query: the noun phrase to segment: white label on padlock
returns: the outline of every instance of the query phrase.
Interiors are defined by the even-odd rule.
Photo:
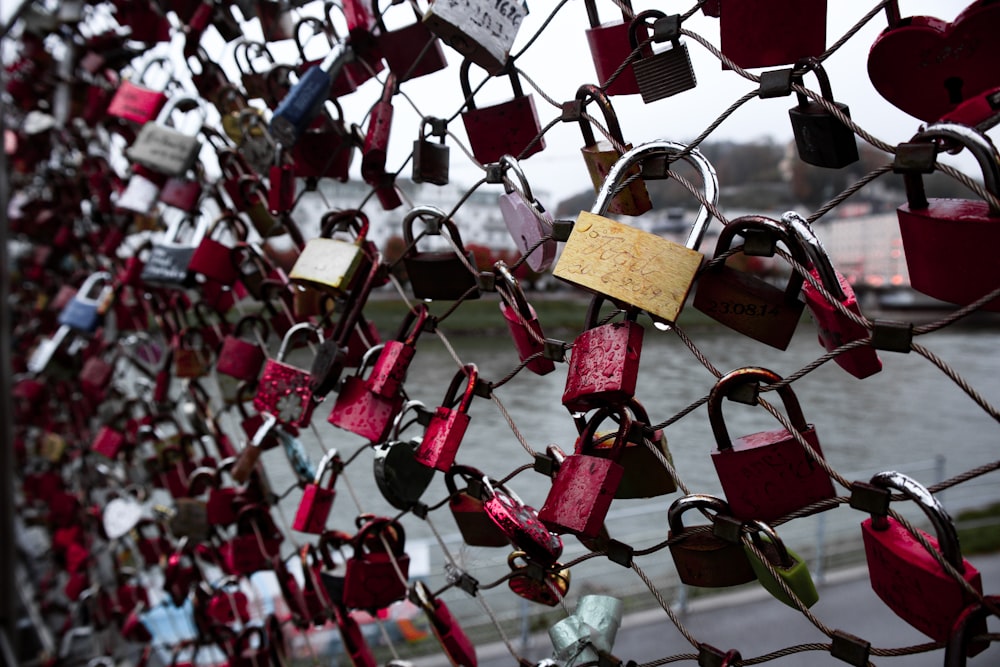
[[[144,511],[143,506],[135,501],[122,498],[114,498],[106,505],[102,519],[105,532],[109,540],[113,540],[125,535],[133,529],[143,517]]]
[[[425,14],[424,23],[450,46],[492,74],[496,73],[505,63],[522,21],[528,13],[527,4],[518,0],[435,0]]]
[[[145,215],[151,213],[154,206],[158,199],[161,188],[150,180],[139,174],[133,174],[124,190],[116,203],[117,207]]]

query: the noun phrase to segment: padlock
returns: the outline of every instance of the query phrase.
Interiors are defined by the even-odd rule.
[[[845,167],[860,160],[854,131],[830,113],[818,102],[809,100],[803,93],[797,91],[798,105],[788,110],[798,153],[801,160],[811,165],[834,169]],[[804,73],[814,71],[820,84],[821,96],[850,119],[850,111],[846,104],[834,101],[828,76],[817,58],[811,57],[796,62],[793,72],[793,82],[801,85]]]
[[[485,476],[481,479],[483,488],[477,489],[482,497],[483,509],[512,545],[534,562],[544,566],[554,563],[563,552],[563,543],[560,536],[552,532],[541,522],[535,509],[525,504],[511,491],[500,485],[494,487],[490,479]]]
[[[951,574],[944,570],[938,562],[902,524],[887,514],[874,514],[862,523],[862,532],[872,589],[894,613],[915,628],[937,642],[947,641],[951,636],[953,628],[963,611],[976,600]],[[889,491],[897,491],[914,501],[927,516],[934,528],[937,538],[918,531],[971,588],[982,595],[981,575],[961,554],[958,534],[951,518],[939,501],[916,480],[895,471],[877,473],[870,481],[870,485]],[[985,618],[982,623],[985,632]]]
[[[267,82],[267,75],[275,65],[275,59],[266,43],[247,40],[240,40],[236,45],[233,52],[233,56],[240,75],[240,81],[248,99],[268,99]],[[268,72],[258,71],[255,61],[263,56],[270,66]]]
[[[420,438],[416,437],[406,440],[399,439],[398,435],[376,445],[373,461],[373,474],[378,488],[388,503],[399,510],[410,510],[419,500],[428,487],[434,476],[434,470],[417,462],[415,456],[420,443]],[[416,402],[407,402],[397,417],[396,425],[409,405]]]
[[[327,23],[317,17],[306,16],[299,19],[294,28],[294,41],[299,53],[299,62],[295,69],[299,76],[305,75],[309,68],[322,62],[322,59],[308,59],[305,54],[305,48],[310,38],[302,39],[302,27],[309,27],[312,31],[310,37],[320,34],[326,35],[326,50],[329,51],[337,41],[341,41],[334,28],[332,23]],[[328,94],[332,100],[356,92],[357,84],[353,79],[350,72],[345,66],[331,83]]]
[[[928,198],[925,194],[921,174],[908,171],[904,173],[908,202],[898,207],[897,214],[911,288],[937,299],[960,305],[968,305],[1000,286],[994,271],[989,270],[988,244],[996,239],[1000,210],[984,201],[961,199]],[[976,130],[952,123],[934,123],[913,137],[910,144],[923,144],[942,140],[954,142],[967,148],[980,165],[986,189],[995,195],[1000,192],[1000,157],[989,136]],[[984,304],[981,309],[1000,312],[1000,296]]]
[[[370,11],[370,4],[362,0],[347,0],[342,3],[330,3],[325,6],[326,29],[332,31],[335,39],[341,40],[334,26],[333,9],[339,10],[344,16],[348,33],[344,40],[354,52],[354,60],[345,65],[345,70],[357,88],[386,68],[375,37],[371,32],[376,23]]]
[[[442,403],[435,411],[431,418],[416,455],[416,460],[425,466],[447,472],[454,461],[471,419],[468,413],[479,379],[478,369],[475,364],[469,363],[456,372],[446,392]],[[458,389],[464,379],[466,386],[457,406],[453,408],[458,398]]]
[[[750,535],[753,545],[760,551],[798,600],[798,604],[783,590],[775,577],[766,566],[746,544],[745,551],[759,583],[773,596],[783,603],[795,609],[812,607],[818,600],[818,594],[805,561],[793,551],[788,549],[772,527],[765,522],[756,520],[748,523],[755,529]]]
[[[500,74],[509,62],[509,54],[523,19],[528,13],[526,2],[518,1],[501,4],[492,3],[487,0],[479,0],[471,3],[454,3],[442,4],[431,2],[422,20],[430,30],[461,55],[494,75]]]
[[[587,423],[577,442],[574,454],[566,457],[559,467],[545,501],[538,514],[539,518],[553,533],[571,533],[587,538],[595,538],[600,534],[606,516],[624,473],[624,469],[619,462],[632,421],[621,407],[608,407],[599,409]],[[618,429],[611,449],[602,458],[591,454],[598,425],[613,414],[618,415]]]
[[[129,39],[134,41],[150,43],[169,42],[173,33],[172,25],[166,14],[156,2],[126,2],[120,1],[114,3],[115,10],[114,17],[119,24],[130,28]]]
[[[400,394],[409,368],[416,351],[415,345],[428,320],[429,312],[426,304],[418,303],[413,311],[409,309],[393,340],[386,341],[373,366],[372,371],[367,380],[367,387],[370,392],[386,398],[394,398]]]
[[[163,565],[163,588],[168,597],[175,607],[181,607],[185,605],[193,588],[200,582],[204,580],[201,570],[188,540],[182,539],[178,544],[177,549],[170,552]]]
[[[403,220],[403,236],[406,248],[402,258],[415,297],[419,299],[442,300],[473,299],[479,297],[476,262],[473,255],[465,249],[456,224],[439,209],[431,206],[419,206],[412,209]],[[440,235],[443,224],[457,250],[450,248],[440,251],[419,251],[415,245],[423,235]],[[426,224],[427,230],[415,238],[413,230],[414,223],[419,219]]]
[[[134,82],[130,79],[123,80],[116,91],[107,108],[107,115],[135,123],[141,124],[154,120],[167,102],[167,96],[165,92],[173,76],[173,70],[170,59],[163,57],[153,58],[146,63]],[[146,81],[146,76],[153,65],[159,65],[168,75],[168,79],[159,89],[151,88]]]
[[[155,120],[144,124],[133,143],[124,152],[131,162],[140,164],[161,174],[172,176],[182,175],[195,165],[201,145],[197,135],[206,120],[206,111],[204,105],[195,98],[185,97],[173,97],[162,109]],[[176,110],[188,115],[193,109],[200,117],[193,134],[189,131],[185,132],[174,126],[173,114]]]
[[[465,543],[471,546],[492,547],[505,547],[511,543],[507,536],[485,510],[483,501],[486,490],[484,482],[486,476],[475,468],[455,464],[446,472],[445,481],[449,496],[448,505]],[[459,491],[455,480],[460,475],[467,483],[466,487]]]
[[[187,213],[194,213],[199,209],[203,192],[204,173],[200,163],[196,162],[194,166],[195,177],[175,176],[167,178],[159,192],[158,197],[159,202],[178,209]]]
[[[846,279],[834,267],[824,247],[807,222],[794,211],[784,213],[781,219],[798,237],[811,259],[809,274],[830,293],[843,307],[859,316],[861,312],[855,292]],[[843,314],[807,280],[802,286],[802,296],[817,327],[819,344],[828,351],[832,351],[847,343],[870,337],[871,333],[867,328]],[[867,344],[834,356],[834,361],[853,376],[863,379],[881,371],[882,363],[874,347]]]
[[[712,452],[712,460],[727,498],[732,516],[746,520],[772,521],[814,503],[834,497],[835,493],[830,474],[807,453],[799,442],[784,428],[746,435],[732,441],[722,415],[722,401],[740,387],[751,383],[758,392],[760,382],[771,384],[781,382],[781,377],[772,371],[758,367],[745,367],[727,373],[718,380],[709,395],[708,406],[709,417],[718,449]],[[777,390],[793,427],[808,444],[819,459],[824,459],[814,426],[807,423],[790,385],[784,385]],[[753,405],[757,403],[755,392]]]
[[[276,527],[268,507],[261,505],[248,505],[240,509],[236,523],[236,534],[219,547],[220,565],[227,574],[236,575],[249,575],[255,572],[271,569],[273,557],[279,554],[283,535]]]
[[[460,79],[466,106],[461,115],[471,149],[476,160],[485,165],[498,162],[502,156],[508,154],[522,160],[543,150],[546,144],[539,122],[532,95],[523,92],[516,68],[510,67],[507,73],[514,95],[512,99],[486,107],[477,108],[469,78],[470,61],[465,59],[460,67]]]
[[[112,278],[108,272],[100,271],[91,274],[86,278],[72,298],[60,312],[57,321],[60,326],[65,326],[79,332],[92,333],[96,331],[102,320],[101,310],[105,301],[113,290]]]
[[[545,375],[555,370],[555,363],[544,355],[545,337],[535,311],[528,301],[518,282],[503,261],[498,260],[494,266],[495,283],[497,292],[501,296],[499,307],[513,339],[520,360],[527,369],[538,375]]]
[[[316,476],[312,483],[306,485],[292,524],[292,529],[301,532],[319,535],[326,531],[326,524],[331,510],[335,495],[334,487],[337,477],[343,469],[343,463],[335,449],[329,449],[317,467]],[[322,480],[329,470],[330,476],[326,486],[322,486]]]
[[[990,614],[995,614],[995,610],[1000,601],[1000,596],[984,596],[984,603],[973,603],[963,611],[956,621],[945,647],[945,656],[944,663],[945,667],[966,667],[967,663],[966,658],[976,656],[991,646],[988,642],[975,641],[975,637],[985,632],[985,622]]]
[[[580,105],[580,117],[579,122],[585,143],[581,149],[595,192],[599,192],[611,168],[620,158],[623,150],[627,151],[632,149],[632,145],[625,142],[619,123],[608,96],[597,87],[590,84],[585,84],[577,90],[576,102]],[[635,165],[626,176],[630,181],[629,185],[614,195],[606,210],[608,212],[636,216],[651,210],[652,204],[645,183],[639,175],[639,166]],[[587,103],[592,100],[599,107],[612,141],[596,140],[591,123],[582,115],[586,110]],[[620,149],[612,142],[616,142]]]
[[[346,561],[343,602],[347,608],[370,610],[380,609],[406,597],[410,557],[405,551],[405,532],[402,525],[394,520],[386,518],[372,518],[363,524],[354,538],[354,555]]]
[[[570,616],[549,627],[548,633],[553,645],[553,658],[566,667],[574,667],[583,663],[601,661],[601,657],[610,655],[623,616],[624,606],[621,600],[608,595],[586,595],[580,597],[575,610]]]
[[[720,2],[720,38],[722,54],[744,69],[789,64],[809,56],[820,56],[826,49],[826,28],[827,0],[747,0],[725,6]],[[729,69],[724,62],[723,69]]]
[[[290,215],[296,204],[296,189],[297,189],[295,168],[281,144],[276,144],[274,161],[269,170],[268,181],[268,210],[273,215]]]
[[[411,597],[427,616],[431,629],[451,663],[455,667],[477,667],[478,663],[475,648],[471,641],[462,629],[444,602],[434,596],[424,582],[418,580],[414,585]]]
[[[323,565],[318,548],[311,544],[305,544],[299,548],[299,553],[303,575],[303,583],[301,587],[301,593],[304,605],[305,618],[315,626],[324,626],[334,613],[334,604],[322,582],[321,576]]]
[[[195,469],[189,476],[188,495],[194,497],[201,495],[207,491],[208,495],[205,504],[205,516],[207,524],[211,526],[229,526],[235,524],[238,517],[239,510],[250,502],[248,494],[233,486],[223,486],[221,476],[224,469],[230,469],[236,460],[227,459],[220,468],[200,467]]]
[[[648,414],[640,402],[633,397],[623,405],[630,414],[631,426],[626,434],[626,441],[618,462],[625,470],[614,498],[646,498],[669,494],[677,490],[675,479],[656,453],[649,448],[651,444],[672,467],[673,460],[662,428],[647,436],[644,430],[652,426]],[[607,437],[613,434],[598,431],[594,436],[592,456],[609,457],[614,453],[614,439]],[[585,429],[587,421],[581,415],[576,421],[581,434]]]
[[[559,563],[543,566],[529,559],[523,551],[513,551],[508,557],[508,565],[512,573],[508,581],[508,588],[518,596],[533,602],[553,607],[559,604],[568,592],[570,584],[570,570]]]
[[[591,300],[585,320],[585,330],[578,335],[574,342],[561,403],[571,412],[580,412],[609,405],[619,405],[634,397],[645,329],[636,322],[637,312],[633,308],[626,311],[626,320],[598,325],[601,307],[605,299],[600,295],[595,295]]]
[[[450,148],[445,144],[445,137],[447,133],[447,120],[426,116],[421,119],[418,139],[413,142],[412,161],[412,180],[417,183],[429,183],[441,186],[449,183],[449,175]],[[425,129],[430,126],[432,135],[441,138],[438,144],[426,139]]]
[[[232,332],[226,335],[219,350],[215,368],[217,373],[244,381],[255,382],[266,360],[266,352],[264,348],[269,332],[266,321],[258,315],[253,314],[244,316],[237,321]],[[251,328],[254,333],[254,340],[248,340],[244,337]]]
[[[378,49],[392,73],[396,76],[399,83],[433,73],[446,68],[447,63],[440,39],[433,34],[423,22],[422,13],[413,0],[409,2],[414,14],[416,21],[401,28],[391,31],[386,28],[383,13],[379,8],[379,0],[372,0],[372,11],[378,28],[375,34]]]
[[[376,357],[383,352],[383,344],[373,346],[367,351],[355,375],[345,378],[327,421],[335,426],[356,434],[374,443],[383,442],[388,435],[398,412],[402,409],[405,398],[401,392],[387,396],[375,393],[369,389],[369,379],[363,378],[364,373]]]
[[[190,271],[212,281],[230,286],[238,277],[236,268],[230,260],[231,247],[212,237],[221,231],[228,231],[237,242],[246,242],[248,237],[247,225],[233,211],[225,211],[208,226],[204,236],[191,256],[188,267]]]
[[[196,543],[206,542],[210,538],[211,530],[207,517],[207,506],[206,501],[200,499],[188,497],[179,497],[174,499],[174,504],[172,512],[167,522],[171,533],[175,539],[182,539],[186,538]]]
[[[174,289],[193,286],[193,275],[189,269],[191,258],[203,238],[206,227],[203,217],[184,216],[169,224],[161,240],[152,242],[149,256],[142,266],[139,277],[142,283],[147,286]],[[191,227],[190,237],[183,241],[181,237],[185,227]]]
[[[889,26],[879,34],[869,50],[867,68],[869,77],[875,89],[889,102],[904,112],[929,123],[934,123],[952,111],[961,103],[997,85],[998,81],[990,66],[1000,55],[996,45],[988,38],[1000,17],[997,7],[991,2],[979,0],[969,3],[950,23],[933,16],[912,16],[901,18],[897,0],[893,0],[885,7]]]
[[[356,124],[348,128],[345,124],[343,110],[337,102],[331,104],[337,111],[336,117],[327,112],[320,114],[320,121],[304,131],[300,139],[291,150],[296,176],[306,179],[328,177],[344,182],[349,181],[349,173],[356,147],[360,148],[365,138]]]
[[[497,198],[503,219],[518,251],[523,255],[527,255],[525,262],[531,270],[539,273],[547,271],[555,258],[558,244],[551,236],[552,217],[534,196],[525,175],[516,159],[510,155],[503,155],[499,160],[503,176],[509,169],[518,177],[517,185],[508,184],[508,178],[504,175],[504,193]]]
[[[230,84],[228,76],[219,63],[215,62],[202,45],[199,44],[192,53],[185,56],[185,63],[189,69],[192,82],[200,97],[207,100],[214,100],[221,89]],[[197,71],[191,65],[192,58],[198,64]]]
[[[364,181],[370,185],[377,186],[382,176],[386,173],[385,166],[394,110],[392,104],[392,99],[397,91],[397,78],[391,71],[386,77],[380,99],[372,106],[369,116],[368,125],[362,150],[361,176]]]
[[[250,620],[249,605],[249,600],[247,596],[240,588],[239,579],[233,576],[226,576],[215,585],[214,590],[206,605],[205,612],[214,622],[224,625],[231,625],[238,621],[243,625]]]
[[[702,207],[684,246],[654,235],[602,217],[614,194],[637,162],[655,157],[666,160],[687,150],[683,145],[665,141],[655,141],[640,145],[625,153],[610,170],[591,212],[581,212],[553,272],[557,278],[612,299],[645,310],[652,318],[672,325],[680,313],[704,256],[696,250],[712,218],[707,207]],[[705,200],[714,204],[718,201],[718,183],[714,168],[696,148],[683,157],[702,174]]]
[[[291,88],[278,105],[271,117],[269,128],[274,140],[287,148],[293,147],[307,128],[311,126],[324,107],[324,103],[329,97],[330,87],[352,55],[350,48],[338,42],[322,62],[309,68]]]
[[[728,327],[748,337],[781,350],[787,349],[803,312],[804,303],[798,298],[805,278],[793,268],[784,290],[751,272],[738,270],[725,260],[706,267],[699,276],[693,304],[695,308]],[[783,223],[763,216],[749,215],[732,220],[719,234],[714,256],[719,257],[731,249],[737,234],[744,238],[743,255],[748,258],[759,256],[773,256],[778,241],[783,242],[792,256],[804,267],[808,267],[810,259],[798,239]]]
[[[335,212],[324,215],[321,221],[321,232],[319,237],[310,239],[298,257],[289,273],[290,282],[337,297],[344,296],[349,290],[365,259],[364,247],[368,231],[368,216],[362,216],[352,219],[339,216]],[[355,238],[352,242],[333,237],[338,221],[347,223],[354,228]]]
[[[184,379],[193,379],[207,376],[212,366],[212,353],[203,336],[195,329],[191,327],[186,327],[174,335],[171,340],[174,377]]]
[[[655,53],[651,52],[632,61],[632,68],[638,89],[645,104],[664,99],[696,87],[697,81],[686,43],[680,39],[681,20],[678,15],[668,16],[663,12],[654,9],[641,12],[630,22],[628,32],[630,44],[633,50],[639,48],[639,36],[638,29],[642,27],[644,33],[648,34],[648,19],[654,18],[652,40],[657,43],[671,41],[670,48]]]
[[[266,360],[253,403],[256,410],[273,415],[281,423],[296,426],[305,426],[309,424],[315,407],[322,398],[317,398],[309,388],[310,372],[292,366],[284,361],[292,340],[301,334],[314,334],[320,344],[323,340],[317,329],[310,323],[300,323],[291,327],[284,336],[277,357]]]
[[[718,515],[730,515],[729,506],[723,499],[704,494],[691,494],[678,499],[672,503],[668,511],[669,539],[682,538],[668,546],[680,580],[685,584],[702,587],[726,587],[746,583],[755,579],[756,575],[740,542],[729,542],[714,535],[711,531],[691,530],[683,525],[682,515],[690,509],[712,510]]]
[[[379,665],[366,642],[360,626],[355,618],[345,609],[335,609],[335,618],[344,648],[350,659],[353,667],[375,667]]]
[[[634,47],[629,42],[629,23],[632,12],[631,2],[627,0],[620,6],[623,20],[601,23],[595,0],[584,0],[590,26],[585,32],[597,76],[597,80],[607,95],[623,95],[639,93],[639,89],[633,73],[630,68],[625,67],[611,84],[604,85],[632,53]],[[650,49],[646,46],[640,54],[644,56],[648,55]]]

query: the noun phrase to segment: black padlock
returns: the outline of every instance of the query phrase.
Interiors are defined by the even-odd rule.
[[[811,165],[828,168],[841,168],[860,160],[854,131],[833,115],[818,102],[809,100],[803,93],[797,93],[798,105],[788,110],[800,159]],[[817,58],[811,57],[798,60],[793,71],[793,82],[802,85],[803,74],[814,71],[820,84],[822,97],[850,118],[850,113],[846,104],[835,102],[828,76]]]
[[[412,171],[412,181],[419,183],[424,182],[439,185],[447,185],[449,177],[450,148],[445,143],[447,120],[427,116],[423,118],[421,122],[419,138],[413,142]],[[431,131],[431,135],[440,137],[440,143],[434,143],[426,140],[425,129],[429,124]]]
[[[686,44],[680,41],[680,19],[678,15],[669,16],[658,10],[648,10],[638,13],[630,24],[629,31],[630,43],[634,51],[639,47],[638,28],[645,26],[649,19],[655,19],[653,25],[653,41],[659,43],[670,40],[672,47],[645,57],[639,57],[632,62],[632,67],[643,102],[647,104],[696,87],[696,78]]]

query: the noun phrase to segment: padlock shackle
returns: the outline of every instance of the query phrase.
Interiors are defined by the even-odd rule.
[[[932,123],[912,137],[911,142],[930,142],[936,139],[953,140],[967,148],[979,164],[983,174],[984,187],[1000,199],[1000,155],[989,136],[974,128],[951,122]],[[927,204],[919,205],[919,203],[910,201],[912,197],[908,186],[907,191],[911,208],[926,208]],[[1000,216],[1000,208],[990,204],[989,213],[990,217]],[[919,183],[919,191],[923,190],[920,174],[906,175]]]
[[[435,599],[430,590],[423,581],[418,580],[413,585],[413,594],[409,597],[413,601],[430,617],[429,620],[437,626],[439,630],[445,629],[437,625],[434,615],[436,611],[435,604]]]
[[[764,382],[768,384],[778,383],[782,380],[781,376],[771,370],[760,367],[744,367],[733,370],[722,376],[713,387],[709,395],[708,410],[711,427],[716,440],[718,451],[732,450],[732,443],[722,413],[722,402],[734,388],[746,384]],[[792,425],[800,434],[809,428],[798,401],[790,385],[784,385],[777,390]]]
[[[778,221],[759,215],[746,215],[733,220],[720,231],[715,251],[715,256],[719,256],[731,248],[736,235],[749,230],[765,231],[775,242],[782,241],[796,261],[804,268],[808,269],[810,262],[810,258],[800,236],[792,232],[784,221]],[[804,280],[802,275],[793,269],[786,292],[786,297],[793,299],[797,297]]]
[[[345,210],[330,210],[320,218],[320,238],[331,238],[335,232],[353,230],[359,247],[366,239],[369,228],[369,218],[364,212],[358,209],[349,209]]]
[[[527,321],[533,317],[532,309],[519,283],[507,266],[501,259],[494,264],[494,270],[496,290],[505,304],[511,308],[516,308]]]
[[[322,344],[324,340],[320,329],[310,322],[301,322],[294,325],[288,329],[283,338],[277,355],[275,360],[283,362],[286,354],[289,350],[289,345],[295,338],[300,337],[306,332],[310,332],[315,335],[319,343]]]
[[[654,18],[654,25],[657,20],[668,18],[665,12],[655,9],[649,9],[636,14],[634,18],[629,23],[628,36],[630,45],[633,50],[638,49],[640,45],[638,37],[638,30],[640,26],[648,29],[648,18]],[[676,42],[680,40],[673,40]]]
[[[366,540],[371,532],[375,531],[380,534],[386,534],[391,530],[393,534],[385,536],[394,556],[398,558],[405,553],[405,531],[403,525],[394,519],[369,515],[368,519],[360,526],[358,532],[352,539],[355,550],[355,557],[359,557],[366,547]],[[358,520],[364,520],[359,515]],[[381,548],[376,550],[381,552]]]
[[[896,471],[886,471],[875,474],[869,483],[881,488],[899,491],[917,504],[932,523],[941,553],[945,560],[961,573],[965,571],[963,559],[961,552],[958,533],[953,520],[940,502],[928,489],[911,477]],[[884,516],[873,516],[871,525],[874,530],[884,530],[888,528],[888,518]]]
[[[516,175],[521,187],[525,200],[529,202],[535,201],[530,185],[517,159],[513,156],[509,154],[504,154],[499,161],[501,169],[501,176],[505,175],[508,170],[512,171]],[[509,194],[514,192],[514,188],[508,186],[505,180],[504,185],[505,193]]]
[[[328,46],[332,47],[334,43],[334,38],[329,34],[332,30],[332,24],[328,25],[320,18],[313,16],[303,16],[295,25],[293,31],[293,40],[297,48],[302,64],[306,63],[307,59],[305,55],[305,46],[311,38],[321,33],[327,36]],[[301,38],[301,29],[304,25],[308,25],[312,27],[313,31],[311,35],[303,42]]]
[[[401,436],[401,432],[406,428],[403,425],[403,417],[408,411],[416,409],[417,410],[422,409],[429,412],[425,405],[421,400],[411,399],[405,402],[394,419],[390,437],[389,440],[399,440]],[[413,421],[419,421],[417,418]],[[405,425],[410,426],[409,423]]]
[[[622,154],[610,169],[592,207],[590,212],[602,216],[606,213],[620,185],[624,182],[633,166],[650,157],[678,155],[689,149],[684,144],[663,140],[656,140],[641,144]],[[718,201],[718,179],[716,171],[712,165],[697,148],[693,148],[682,158],[700,172],[703,182],[705,199],[715,206]],[[713,217],[707,207],[702,205],[685,245],[689,249],[697,249]]]
[[[253,49],[253,57],[255,58],[264,55],[272,65],[276,62],[266,43],[243,39],[235,45],[233,53],[237,68],[242,75],[251,74],[259,74],[253,64],[251,58],[251,49]],[[243,58],[242,63],[240,56],[242,53]]]
[[[842,288],[836,271],[833,266],[832,261],[821,241],[804,218],[794,211],[788,211],[782,215],[781,220],[793,233],[811,261],[811,267],[817,271],[820,281],[828,292],[838,301],[842,302],[848,299]]]
[[[730,509],[728,503],[720,498],[705,494],[690,494],[674,501],[668,510],[668,528],[675,536],[684,530],[682,515],[690,509],[707,509],[712,510],[717,514],[729,515]]]
[[[474,478],[479,479],[484,481],[484,489],[488,480],[486,475],[481,471],[471,466],[458,464],[453,464],[445,474],[445,482],[449,497],[453,497],[459,492],[455,481],[455,477],[460,475],[465,479]]]
[[[478,378],[478,369],[475,363],[467,363],[455,373],[443,399],[442,406],[450,408],[454,404],[457,397],[458,389],[464,379],[466,381],[466,387],[456,409],[462,413],[466,413],[474,396],[475,389]]]
[[[419,139],[421,142],[426,141],[425,127],[431,125],[431,132],[432,136],[439,136],[442,146],[445,141],[445,137],[447,133],[447,119],[439,118],[431,116],[423,116],[419,128]],[[441,126],[441,131],[438,131],[438,126]]]
[[[757,529],[750,533],[750,537],[758,549],[767,557],[768,554],[764,550],[762,542],[763,541],[762,534],[768,536],[768,542],[775,547],[778,558],[778,564],[772,563],[775,567],[779,567],[787,569],[793,566],[795,561],[790,555],[786,547],[772,526],[760,520],[752,520],[744,523],[744,526],[751,526]]]
[[[232,335],[237,338],[242,337],[249,327],[256,328],[261,340],[266,341],[270,332],[270,328],[266,320],[258,313],[253,313],[242,316],[234,325]],[[258,344],[261,341],[253,341]]]
[[[803,79],[804,75],[810,71],[814,72],[818,80],[822,97],[833,104],[833,98],[832,89],[829,78],[819,59],[814,56],[809,56],[796,61],[793,68],[792,75],[792,81],[804,86]],[[809,104],[809,99],[802,93],[796,90],[799,108],[804,107]]]
[[[418,303],[415,310],[408,310],[394,338],[395,341],[401,342],[408,346],[414,346],[422,331],[425,323],[429,316],[429,310],[425,303]]]
[[[597,327],[601,308],[606,298],[605,295],[597,293],[593,296],[586,312],[584,329],[589,330]],[[640,309],[632,307],[620,309],[625,311],[626,320],[636,322]]]
[[[623,406],[612,405],[599,408],[588,421],[576,441],[575,455],[584,454],[586,450],[594,445],[594,440],[598,426],[614,414],[619,416],[618,427],[613,444],[607,457],[616,463],[624,451],[628,435],[632,422]]]
[[[583,116],[589,99],[595,101],[600,109],[607,125],[608,132],[615,141],[624,146],[625,142],[618,118],[614,110],[609,96],[598,86],[591,84],[584,84],[579,87],[575,98],[580,104],[580,116],[579,123],[585,143],[585,148],[597,145],[597,141],[590,122]]]
[[[242,242],[246,242],[249,236],[248,226],[236,213],[230,210],[224,210],[216,219],[209,224],[205,237],[212,239],[214,234],[217,229],[221,228],[230,230],[238,241]],[[202,300],[197,303],[204,303]]]
[[[591,28],[597,28],[601,27],[599,15],[596,6],[596,0],[584,0],[589,22]],[[621,4],[622,21],[629,21],[629,14],[632,10],[632,6],[630,0],[623,0]]]
[[[344,467],[336,449],[331,447],[323,456],[316,468],[316,473],[313,482],[316,486],[320,486],[328,469],[331,474],[331,478],[327,488],[332,490],[339,472]]]
[[[414,246],[413,224],[417,218],[430,217],[437,220],[438,225],[446,227],[460,254],[464,256],[467,252],[460,236],[457,226],[454,221],[450,218],[440,209],[433,206],[426,205],[415,207],[408,212],[403,221],[403,231],[404,241],[407,247]],[[426,233],[434,235],[432,231]]]
[[[460,82],[467,110],[472,111],[476,110],[473,94],[469,80],[469,76],[471,61],[467,58],[463,60],[460,69]],[[513,61],[508,61],[507,65],[498,74],[503,73],[505,69],[511,84],[515,99],[525,96],[518,76],[516,67],[513,66]]]
[[[379,0],[372,0],[372,13],[378,28],[383,35],[388,34],[389,32],[384,23],[383,13],[379,7]],[[419,23],[422,19],[421,14],[413,0],[409,0],[410,5]],[[406,0],[394,0],[390,5],[401,4]]]
[[[114,288],[111,274],[106,271],[98,271],[90,274],[86,277],[74,296],[74,300],[90,303],[99,304]],[[96,297],[89,296],[91,292],[97,284],[103,282],[104,285]]]
[[[1000,596],[984,596],[984,602],[975,602],[969,605],[956,620],[949,638],[945,646],[944,667],[966,667],[968,655],[976,655],[979,651],[969,650],[973,640],[992,613],[990,605],[994,607],[1000,605]]]

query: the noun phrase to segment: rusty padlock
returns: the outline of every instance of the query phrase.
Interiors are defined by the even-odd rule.
[[[343,604],[349,608],[369,610],[381,609],[396,601],[406,597],[410,557],[405,551],[405,532],[402,525],[389,518],[376,517],[368,520],[362,525],[354,539],[354,554],[346,563],[343,597]]]
[[[862,522],[862,533],[872,588],[893,612],[912,626],[935,641],[947,641],[951,636],[953,628],[963,611],[976,600],[951,574],[944,570],[938,562],[902,524],[888,514],[888,496],[884,509]],[[887,494],[891,491],[901,492],[919,506],[933,525],[937,538],[918,531],[975,592],[982,593],[981,574],[961,554],[958,533],[951,518],[939,501],[919,482],[901,473],[890,471],[876,474],[868,484]],[[985,632],[985,619],[981,619],[981,627]]]
[[[343,463],[335,449],[329,449],[316,467],[316,476],[312,483],[306,485],[292,524],[292,529],[301,532],[318,535],[323,533],[326,529],[326,525],[335,497],[334,486],[338,476],[343,471]],[[323,487],[322,482],[328,471],[330,475],[327,484]]]
[[[730,371],[717,381],[709,395],[708,407],[709,417],[718,449],[712,452],[712,460],[727,498],[732,516],[746,520],[772,521],[816,502],[834,497],[835,493],[830,474],[806,452],[801,444],[784,428],[745,435],[735,440],[731,439],[722,414],[722,402],[725,397],[731,399],[743,385],[753,385],[753,404],[757,403],[759,383],[773,384],[781,381],[781,377],[772,371],[758,367],[746,367]],[[777,390],[793,427],[808,444],[819,459],[824,459],[814,426],[807,423],[791,386],[785,385]]]
[[[699,277],[693,304],[695,308],[728,327],[753,339],[782,350],[787,349],[803,312],[804,303],[798,298],[805,278],[793,269],[784,290],[748,271],[740,271],[724,261],[706,267]],[[743,254],[750,263],[750,257],[773,256],[777,242],[782,241],[790,253],[803,267],[808,267],[810,260],[797,235],[791,232],[784,223],[763,216],[751,215],[732,220],[719,234],[714,256],[718,257],[730,250],[737,235],[744,237]]]
[[[702,587],[727,587],[754,581],[756,575],[740,541],[730,542],[716,536],[710,531],[693,531],[683,525],[683,514],[691,509],[712,510],[717,515],[729,515],[729,505],[720,498],[703,494],[692,494],[678,499],[672,503],[668,511],[669,539],[682,538],[668,546],[679,577],[684,584]]]
[[[479,380],[478,367],[470,362],[456,372],[446,392],[442,403],[435,411],[428,425],[415,459],[422,464],[445,472],[449,470],[454,461],[471,419],[468,413]],[[463,380],[467,386],[459,401],[458,390]]]
[[[494,266],[495,283],[497,292],[501,296],[499,307],[513,339],[520,360],[527,369],[538,375],[545,375],[555,370],[555,363],[544,355],[545,337],[535,311],[527,299],[518,282],[503,261],[498,260]]]
[[[508,557],[508,565],[513,573],[507,583],[510,590],[520,597],[541,604],[554,607],[567,595],[570,584],[570,570],[559,563],[543,566],[533,561],[522,551],[513,551]]]
[[[512,99],[486,107],[477,108],[469,80],[470,61],[465,59],[460,67],[460,79],[466,107],[461,116],[474,157],[482,164],[497,163],[503,155],[509,154],[519,159],[524,159],[543,150],[546,146],[531,93],[524,95],[516,68],[509,67],[507,72],[514,95]]]
[[[606,516],[624,474],[624,469],[618,461],[626,445],[626,438],[632,422],[625,410],[620,407],[605,407],[597,411],[587,424],[577,441],[574,453],[561,462],[545,501],[538,514],[540,520],[552,531],[558,533],[571,533],[586,538],[595,538],[600,534]],[[597,427],[613,414],[618,416],[618,427],[612,447],[604,456],[599,457],[592,454]]]
[[[605,298],[596,294],[591,301],[586,315],[585,330],[578,335],[573,345],[562,402],[571,412],[579,412],[608,405],[619,405],[634,396],[644,333],[643,327],[636,322],[637,311],[633,309],[626,311],[626,320],[598,325],[600,310]]]

